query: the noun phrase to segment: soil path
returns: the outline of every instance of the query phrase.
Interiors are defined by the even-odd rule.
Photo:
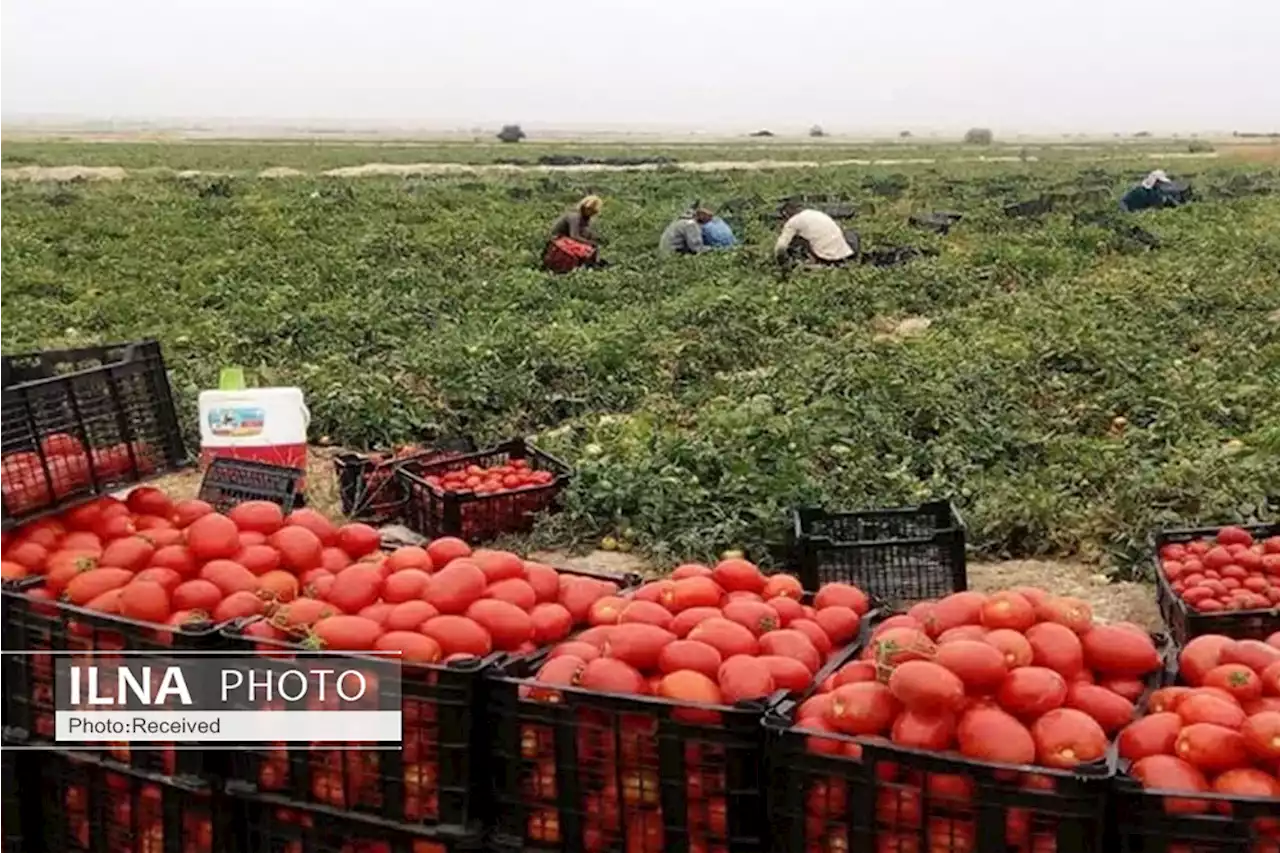
[[[479,175],[612,172],[636,172],[666,170],[694,172],[751,171],[857,166],[932,165],[940,162],[959,163],[994,163],[1039,162],[1036,156],[999,155],[970,157],[932,158],[844,159],[827,161],[789,160],[692,161],[672,164],[610,165],[599,164],[549,165],[435,163],[398,164],[376,163],[337,168],[311,173],[288,167],[272,167],[252,174],[257,177],[268,178],[306,177],[315,174],[328,177],[351,178],[384,176]],[[121,181],[128,177],[165,176],[186,177],[227,175],[236,173],[158,168],[128,170],[121,167],[68,165],[55,167],[29,166],[3,169],[0,175],[4,180],[46,182],[85,181]],[[1151,152],[1144,155],[1151,160],[1184,159],[1216,159],[1219,153]],[[1120,158],[1080,158],[1080,162],[1096,162],[1100,159]]]

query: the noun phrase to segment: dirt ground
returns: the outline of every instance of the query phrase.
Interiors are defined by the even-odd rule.
[[[748,171],[851,166],[932,165],[939,162],[939,158],[888,158],[884,159],[847,159],[827,161],[759,160],[725,161],[695,161],[663,165],[645,164],[624,166],[595,164],[571,165],[543,165],[428,163],[400,164],[376,163],[330,169],[319,174],[328,177],[355,178],[379,176],[472,175],[522,173],[596,172],[676,170],[695,172]],[[131,176],[170,174],[187,177],[228,173],[191,170],[179,172],[161,168],[130,170],[113,166],[87,166],[71,165],[57,167],[27,166],[3,169],[0,175],[4,180],[37,181],[119,181]],[[986,156],[947,158],[947,162],[1036,162],[1040,158],[1033,156],[992,155]],[[1147,155],[1153,159],[1215,159],[1219,153],[1153,152]],[[305,176],[309,173],[287,167],[274,167],[257,172],[259,177],[282,178]],[[1095,162],[1100,158],[1092,157],[1088,161]]]
[[[1112,582],[1093,565],[1069,561],[1017,560],[1013,561],[969,563],[968,571],[970,589],[988,591],[1022,585],[1039,586],[1060,594],[1078,597],[1090,603],[1097,618],[1106,621],[1131,621],[1153,630],[1162,627],[1153,586],[1145,583]],[[597,551],[582,555],[559,551],[543,551],[529,554],[531,558],[560,567],[616,573],[637,572],[644,575],[658,574],[662,567],[654,567],[635,554]],[[307,491],[308,505],[333,518],[341,518],[340,498],[334,473],[333,458],[338,451],[331,448],[312,448],[308,458]],[[199,489],[201,474],[194,469],[162,478],[156,484],[178,498],[195,497]]]

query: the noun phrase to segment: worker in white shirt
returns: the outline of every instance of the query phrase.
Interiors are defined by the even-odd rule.
[[[785,262],[794,251],[811,261],[822,265],[835,266],[843,264],[856,254],[837,222],[824,212],[804,208],[797,202],[792,200],[783,204],[782,213],[786,220],[775,246],[775,255],[780,262]]]

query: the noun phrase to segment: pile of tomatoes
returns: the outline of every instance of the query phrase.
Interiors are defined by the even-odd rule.
[[[471,493],[483,495],[514,491],[527,488],[550,485],[556,478],[551,471],[533,469],[525,459],[513,459],[504,465],[487,467],[472,464],[444,474],[426,476],[425,481],[436,491],[444,493]]]
[[[103,651],[165,646],[176,632],[260,616],[243,633],[264,648],[298,647],[338,651],[384,651],[410,665],[488,656],[493,651],[526,652],[567,637],[596,601],[619,591],[614,582],[566,574],[503,551],[473,550],[460,539],[445,538],[383,554],[377,530],[360,523],[337,526],[315,510],[299,509],[285,516],[278,505],[262,501],[243,502],[224,515],[198,499],[174,502],[158,488],[133,489],[125,501],[104,498],[19,529],[4,542],[4,579],[43,578],[43,583],[25,592],[35,611],[56,619],[55,599],[122,621],[90,628],[69,615],[69,644]],[[432,672],[404,675],[422,680],[424,689],[403,702],[404,740],[400,786],[407,820],[430,820],[438,815],[438,702],[431,698]],[[379,752],[317,749],[309,752],[309,793],[316,802],[346,808],[381,809],[389,781],[379,775]],[[48,656],[33,656],[33,704],[50,712],[37,715],[35,733],[47,738],[53,735],[51,662]],[[262,789],[282,790],[290,785],[288,755],[283,747],[268,749],[255,780]],[[128,745],[113,744],[111,757],[128,761]],[[173,750],[167,750],[164,768],[173,773]],[[47,630],[42,642],[48,648],[55,636]]]
[[[1089,605],[1078,599],[1053,596],[1037,588],[1021,587],[993,593],[962,592],[916,606],[877,625],[859,659],[842,666],[796,711],[796,728],[807,736],[806,749],[815,754],[861,759],[864,743],[940,752],[965,760],[1027,767],[1024,772],[1008,774],[1011,788],[1055,790],[1054,773],[1032,771],[1032,767],[1066,771],[1104,759],[1111,736],[1132,719],[1147,677],[1161,668],[1161,656],[1149,634],[1132,624],[1095,625]],[[887,762],[878,764],[875,780],[878,850],[915,853],[923,827],[934,850],[963,851],[975,849],[975,801],[982,796],[974,775],[959,772],[926,774]],[[818,773],[806,778],[806,839],[813,844],[848,848],[851,828],[844,821],[853,778],[863,779],[853,768],[847,776]],[[1045,852],[1056,848],[1055,825],[1030,809],[1007,809],[1005,838],[1011,850]]]
[[[1199,539],[1186,543],[1165,544],[1160,550],[1161,569],[1171,588],[1183,601],[1200,613],[1280,608],[1280,536],[1272,536],[1258,543],[1247,530],[1231,526],[1220,529],[1213,540]]]
[[[737,744],[719,729],[731,704],[809,688],[825,663],[855,640],[870,600],[857,587],[831,583],[818,591],[809,604],[799,581],[788,574],[765,576],[752,563],[730,558],[712,568],[691,564],[678,567],[669,578],[648,583],[628,596],[598,599],[587,614],[592,627],[555,647],[534,677],[520,685],[521,696],[529,702],[560,704],[565,686],[601,693],[665,699],[677,707],[637,701],[612,714],[616,704],[584,709],[576,729],[577,765],[565,770],[579,777],[584,800],[573,809],[584,814],[583,844],[588,852],[624,846],[628,853],[656,853],[664,848],[664,823],[688,830],[691,851],[727,851],[726,763],[729,751],[755,749],[754,738]],[[521,753],[526,771],[518,797],[528,810],[526,833],[532,841],[555,845],[562,841],[561,815],[555,795],[563,779],[557,774],[555,733],[532,709],[521,724]],[[682,734],[686,780],[687,815],[664,815],[660,804],[657,749],[659,719],[668,711],[673,720],[687,725]],[[750,807],[739,797],[737,808],[763,808],[763,800]]]
[[[7,453],[0,459],[3,475],[0,486],[7,511],[15,515],[36,511],[91,485],[95,480],[99,483],[117,481],[129,475],[144,476],[157,470],[159,458],[153,448],[145,442],[120,443],[87,449],[79,438],[65,433],[52,433],[41,440],[39,454],[33,451],[19,451]]]
[[[1124,728],[1117,741],[1119,757],[1131,763],[1127,773],[1146,789],[1276,800],[1272,818],[1255,819],[1259,853],[1280,851],[1280,631],[1265,640],[1236,640],[1220,635],[1202,635],[1190,641],[1179,653],[1180,686],[1164,687],[1150,695],[1145,716]],[[1166,796],[1163,809],[1172,815],[1232,814],[1232,805],[1229,801]]]

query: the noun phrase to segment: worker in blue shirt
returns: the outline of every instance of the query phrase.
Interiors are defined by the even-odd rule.
[[[721,218],[716,216],[701,225],[703,244],[712,248],[723,248],[735,246],[737,242],[732,230],[728,224]]]

